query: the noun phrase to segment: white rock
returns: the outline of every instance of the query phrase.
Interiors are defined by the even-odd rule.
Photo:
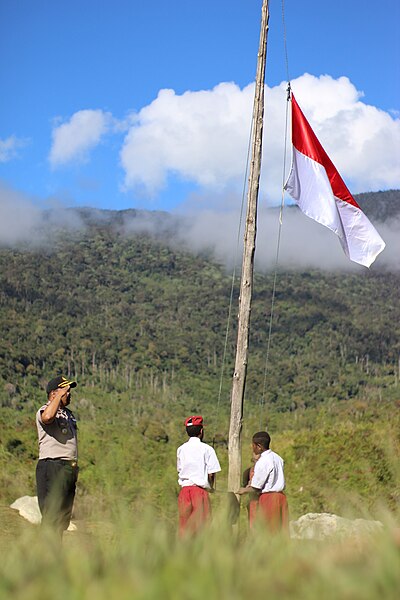
[[[24,496],[19,498],[15,502],[10,505],[10,508],[18,510],[20,515],[31,523],[34,524],[41,524],[41,515],[39,507],[38,502],[37,496]],[[71,521],[67,530],[68,531],[76,531],[77,529],[76,525]]]
[[[383,525],[380,521],[375,521],[363,519],[357,519],[353,520],[344,518],[333,514],[325,513],[309,513],[290,523],[290,534],[293,539],[309,539],[320,540],[332,537],[359,537],[376,533],[382,529]]]
[[[17,499],[14,503],[9,506],[16,510],[18,510],[20,515],[31,523],[36,524],[40,524],[41,520],[41,514],[39,509],[37,496],[32,497],[28,496],[24,496]]]

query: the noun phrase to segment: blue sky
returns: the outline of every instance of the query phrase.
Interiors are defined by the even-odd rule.
[[[223,206],[242,190],[259,35],[261,0],[178,0],[145,2],[140,0],[0,0],[0,203],[20,197],[35,205],[94,206],[102,208],[137,208],[179,210],[186,206]],[[313,128],[353,192],[400,188],[399,155],[400,108],[399,41],[400,3],[396,0],[360,0],[328,2],[285,0],[285,14],[290,77],[297,98]],[[284,53],[281,0],[271,0],[268,48],[265,162],[269,161],[263,181],[266,196],[273,203],[278,200],[281,181],[286,70]]]

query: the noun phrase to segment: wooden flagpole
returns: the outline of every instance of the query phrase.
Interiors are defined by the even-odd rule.
[[[228,491],[235,492],[239,489],[241,482],[241,441],[243,410],[248,358],[250,316],[253,285],[254,255],[255,251],[257,210],[262,151],[262,144],[264,109],[264,86],[269,14],[268,0],[263,0],[261,26],[252,122],[252,154],[248,186],[246,222],[244,240],[238,321],[237,349],[231,394],[231,410],[229,434],[229,448]]]

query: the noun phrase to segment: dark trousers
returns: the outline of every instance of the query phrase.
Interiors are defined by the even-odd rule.
[[[59,459],[43,459],[38,461],[36,469],[36,477],[38,501],[40,510],[42,515],[42,525],[50,527],[62,534],[68,527],[70,522],[76,489],[76,485],[78,474],[78,468],[76,463]]]

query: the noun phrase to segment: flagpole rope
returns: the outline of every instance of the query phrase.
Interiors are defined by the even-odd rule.
[[[281,236],[283,221],[284,195],[284,189],[286,165],[288,118],[288,102],[290,98],[290,87],[289,64],[288,58],[284,0],[281,0],[283,32],[284,49],[287,79],[288,83],[288,94],[286,106],[285,131],[284,151],[282,185],[282,193],[279,217],[279,221],[277,247],[274,272],[272,295],[266,358],[264,376],[262,398],[260,402],[260,426],[261,428],[262,408],[265,403],[267,373],[271,343],[272,333],[272,327],[275,303],[277,278]],[[251,147],[251,141],[253,124],[251,125],[248,145],[245,174],[243,185],[239,223],[237,235],[234,264],[232,273],[231,284],[230,297],[225,335],[224,348],[221,366],[219,387],[217,404],[215,422],[218,422],[221,400],[224,374],[232,311],[235,280],[236,280],[236,272],[243,218],[247,179]]]
[[[288,52],[287,47],[287,35],[285,17],[285,9],[284,0],[281,0],[282,16],[283,35],[284,51],[285,59],[286,71],[287,81],[290,86],[291,77],[290,79],[289,68]]]
[[[221,400],[227,350],[231,320],[232,312],[234,289],[236,277],[236,273],[241,236],[243,220],[246,192],[249,165],[251,148],[251,143],[253,127],[253,123],[251,123],[249,135],[246,161],[246,165],[243,183],[239,221],[237,233],[235,254],[231,280],[231,284],[230,297],[225,335],[224,347],[221,365],[219,388],[215,420],[216,424],[218,420]]]
[[[272,327],[274,314],[276,293],[276,287],[278,271],[279,259],[283,221],[284,197],[285,192],[284,188],[286,176],[286,161],[287,151],[288,129],[289,104],[291,93],[291,86],[288,80],[287,91],[285,118],[284,149],[282,176],[281,201],[279,215],[279,219],[277,245],[274,269],[273,286],[272,290],[270,314],[266,356],[264,371],[262,395],[259,405],[259,427],[262,428],[262,419],[263,409],[265,405],[267,378],[272,335]]]
[[[285,7],[284,0],[281,0],[282,23],[283,31],[283,40],[285,61],[287,81],[287,95],[285,119],[284,150],[282,176],[282,188],[277,243],[274,271],[270,313],[266,357],[264,371],[262,394],[259,404],[259,425],[261,430],[262,422],[263,409],[265,405],[267,378],[272,335],[272,329],[275,306],[276,289],[281,239],[283,220],[284,198],[284,190],[286,166],[288,128],[289,101],[291,94],[291,90],[287,44],[287,34],[285,16]]]
[[[231,284],[230,299],[228,313],[222,362],[221,367],[219,388],[216,413],[215,421],[218,421],[222,393],[223,381],[226,359],[232,311],[233,302],[234,288],[236,277],[237,260],[239,251],[240,239],[242,228],[246,191],[250,158],[251,150],[251,143],[253,128],[253,118],[252,120],[249,135],[245,172],[243,184],[241,205],[238,230],[234,264],[232,275]]]

